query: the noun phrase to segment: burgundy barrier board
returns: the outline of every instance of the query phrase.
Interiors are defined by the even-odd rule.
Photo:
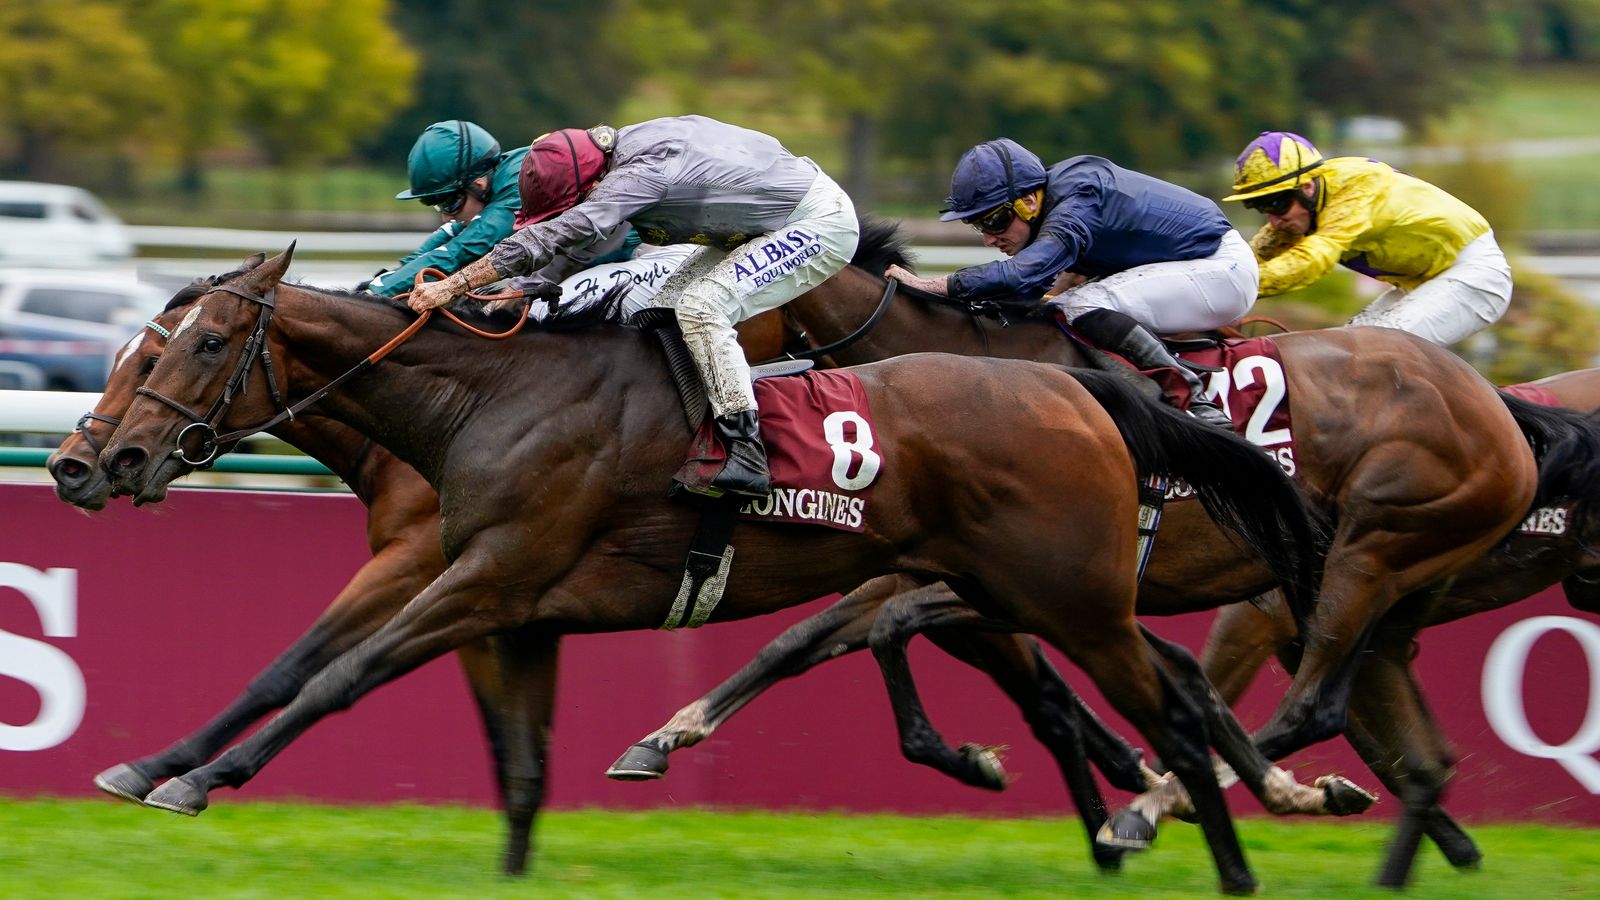
[[[91,776],[106,766],[152,753],[200,725],[236,697],[248,680],[302,632],[365,560],[364,509],[350,496],[184,490],[158,507],[135,509],[123,501],[93,516],[69,508],[42,485],[0,485],[0,794],[92,795]],[[761,697],[709,741],[676,754],[668,778],[653,784],[611,783],[601,773],[624,749],[737,668],[782,628],[824,605],[818,601],[782,615],[684,632],[571,637],[564,644],[554,735],[550,802],[560,807],[742,806],[1016,815],[1066,813],[1069,801],[1053,762],[1030,735],[1013,706],[981,676],[918,641],[912,657],[931,717],[948,740],[1009,745],[1005,761],[1016,782],[1001,795],[964,787],[901,759],[884,690],[868,654],[836,660]],[[1529,819],[1600,825],[1600,623],[1569,608],[1557,590],[1512,607],[1426,632],[1417,664],[1426,693],[1462,760],[1446,805],[1469,820]],[[489,804],[494,800],[486,747],[459,669],[448,659],[430,664],[314,727],[241,792],[217,791],[212,802],[293,797],[329,802],[442,801]],[[1291,760],[1301,777],[1338,770],[1371,787],[1376,783],[1342,741]],[[1286,680],[1280,670],[1264,673],[1240,712],[1248,727],[1263,723]],[[1161,633],[1198,649],[1211,616],[1149,621]],[[1060,665],[1099,710],[1105,705],[1077,672]],[[1230,793],[1239,811],[1258,810],[1237,788]],[[1388,797],[1373,814],[1393,814],[1396,804]],[[1119,719],[1107,719],[1142,745]]]

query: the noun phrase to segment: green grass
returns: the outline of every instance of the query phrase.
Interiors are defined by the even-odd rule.
[[[687,811],[646,813],[558,812],[541,817],[536,865],[528,883],[494,875],[501,826],[494,812],[446,807],[343,808],[240,802],[223,793],[222,805],[192,820],[107,801],[0,801],[0,893],[8,897],[328,896],[391,897],[430,896],[692,897],[927,896],[1212,896],[1215,878],[1195,828],[1167,825],[1154,852],[1129,861],[1126,873],[1111,878],[1093,873],[1076,820],[991,820]],[[1594,830],[1495,825],[1472,829],[1487,857],[1482,871],[1457,874],[1426,846],[1411,897],[1597,896],[1592,882],[1600,867],[1600,843]],[[1393,897],[1367,886],[1389,829],[1388,822],[1293,824],[1254,819],[1240,822],[1245,845],[1267,894],[1276,897]]]

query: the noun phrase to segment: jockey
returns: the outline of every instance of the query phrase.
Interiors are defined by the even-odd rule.
[[[469,289],[539,269],[558,254],[581,250],[632,224],[653,244],[686,242],[703,245],[663,285],[658,296],[666,306],[675,297],[677,318],[709,396],[716,430],[727,448],[729,460],[711,487],[742,496],[763,497],[770,493],[770,480],[749,371],[733,326],[744,319],[780,306],[845,268],[857,247],[859,227],[853,204],[843,190],[808,158],[794,156],[771,136],[698,115],[655,119],[622,128],[565,129],[536,139],[522,165],[521,190],[525,226],[495,246],[488,255],[445,280],[420,286],[408,301],[418,311],[448,303]]]
[[[417,139],[408,156],[409,188],[396,195],[397,200],[416,199],[438,212],[444,221],[413,253],[401,259],[394,270],[382,271],[357,288],[390,297],[412,288],[417,272],[431,267],[450,273],[483,256],[496,243],[511,234],[521,203],[517,185],[519,169],[529,148],[523,146],[501,154],[499,143],[488,131],[469,121],[450,120],[431,124]],[[587,265],[613,258],[624,260],[640,240],[630,232],[585,260],[558,260],[554,270],[539,273],[554,282]]]
[[[942,221],[962,220],[981,232],[984,245],[998,248],[1012,258],[965,268],[945,277],[925,278],[893,265],[887,274],[913,287],[963,300],[1042,295],[1060,275],[1069,286],[1055,298],[1076,333],[1103,349],[1118,354],[1140,369],[1166,368],[1177,372],[1190,387],[1190,413],[1205,422],[1232,429],[1226,413],[1203,395],[1202,380],[1167,349],[1157,334],[1218,328],[1242,316],[1254,303],[1258,269],[1247,245],[1213,202],[1185,189],[1092,156],[1072,157],[1046,170],[1036,155],[1005,137],[969,149],[957,163]]]
[[[1474,209],[1437,187],[1369,158],[1343,157],[1326,160],[1307,139],[1288,132],[1264,132],[1249,144],[1236,160],[1235,193],[1227,197],[1267,215],[1267,222],[1251,241],[1261,267],[1261,295],[1273,295],[1308,286],[1322,277],[1337,263],[1388,283],[1391,287],[1350,321],[1351,325],[1381,325],[1407,331],[1439,345],[1453,344],[1496,322],[1506,310],[1512,293],[1511,270],[1486,220]]]

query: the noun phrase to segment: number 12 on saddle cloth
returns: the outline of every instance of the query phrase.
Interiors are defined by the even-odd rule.
[[[765,521],[812,524],[858,533],[863,530],[874,483],[883,472],[884,460],[877,450],[869,403],[857,377],[849,372],[811,370],[798,375],[760,379],[753,383],[760,415],[760,434],[767,451],[774,492],[765,499],[746,502],[739,510],[740,517]],[[707,420],[694,437],[689,458],[675,479],[687,485],[708,484],[722,466],[726,455]]]
[[[1260,447],[1292,477],[1296,474],[1289,397],[1282,359],[1274,342],[1266,337],[1241,339],[1229,338],[1215,346],[1178,352],[1180,359],[1220,371],[1200,373],[1206,388],[1205,395],[1215,399],[1230,418],[1236,431],[1252,443]],[[1169,370],[1146,372],[1157,381],[1169,395],[1178,398],[1180,408],[1186,408],[1189,401],[1187,386],[1177,374]]]

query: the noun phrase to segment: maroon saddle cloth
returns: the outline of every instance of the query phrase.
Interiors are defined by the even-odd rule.
[[[765,499],[746,502],[739,511],[741,517],[766,521],[815,524],[852,532],[862,532],[874,485],[883,472],[884,461],[878,449],[870,408],[858,378],[852,372],[811,370],[798,375],[755,380],[761,437],[767,452],[774,492]],[[708,419],[693,437],[689,458],[675,479],[689,486],[707,486],[720,470],[727,456]]]

